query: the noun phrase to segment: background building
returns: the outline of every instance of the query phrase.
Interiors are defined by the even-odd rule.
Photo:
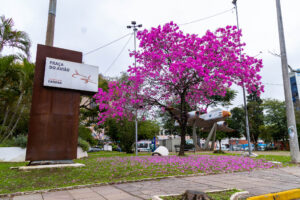
[[[300,79],[300,69],[298,69],[297,72],[291,72],[289,73],[291,88],[292,95],[292,99],[294,104],[294,108],[297,110],[300,110],[300,104],[299,95]]]

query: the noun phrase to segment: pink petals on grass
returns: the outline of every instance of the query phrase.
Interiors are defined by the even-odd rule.
[[[242,171],[249,171],[255,169],[266,169],[275,167],[279,167],[281,165],[274,164],[261,159],[255,159],[247,157],[237,156],[222,156],[200,155],[193,155],[184,157],[174,156],[163,157],[155,156],[123,157],[98,158],[99,165],[107,165],[111,169],[111,173],[116,177],[123,178],[121,177],[130,176],[134,177],[138,176],[149,177],[153,177],[171,175],[177,175],[190,174],[203,173],[207,174],[214,173],[224,173]]]

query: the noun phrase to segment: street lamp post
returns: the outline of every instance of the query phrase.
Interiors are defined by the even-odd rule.
[[[130,26],[129,24],[127,27],[129,29],[133,28],[134,36],[134,49],[136,53],[136,33],[138,29],[142,27],[142,24],[136,25],[136,21],[132,21]],[[135,147],[136,153],[136,157],[138,154],[138,149],[137,145],[138,139],[138,128],[137,113],[137,109],[138,109],[136,106],[135,115],[135,143],[136,149]],[[135,68],[136,66],[136,56],[135,58]]]
[[[45,44],[49,46],[53,46],[54,36],[55,23],[56,9],[57,0],[50,0],[49,3],[48,19],[47,26],[46,39]]]
[[[291,159],[292,163],[300,163],[300,154],[299,149],[298,136],[295,117],[294,108],[292,100],[291,88],[290,83],[288,72],[288,66],[286,50],[285,43],[284,31],[283,26],[281,10],[280,0],[276,0],[277,17],[279,34],[280,50],[281,54],[280,54],[282,66],[282,72],[284,89],[285,99],[286,111],[287,121],[289,140]]]
[[[244,83],[242,87],[243,91],[243,97],[245,113],[245,117],[246,131],[248,143],[248,147],[249,157],[252,154],[251,147],[250,137],[249,126],[248,114],[247,107],[246,94],[244,85]],[[236,12],[237,29],[240,30],[239,27],[238,13],[237,4],[237,0],[233,0],[232,3],[234,4]],[[240,53],[241,55],[241,52]]]

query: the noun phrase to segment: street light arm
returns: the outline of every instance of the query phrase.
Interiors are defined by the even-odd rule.
[[[268,51],[271,55],[281,58],[281,55],[277,53],[270,51]],[[297,72],[300,70],[294,70],[288,63],[288,68],[289,68],[291,72]]]

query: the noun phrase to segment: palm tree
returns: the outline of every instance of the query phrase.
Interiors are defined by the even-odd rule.
[[[25,110],[30,108],[31,99],[33,83],[34,69],[34,64],[30,63],[24,58],[22,63],[17,63],[17,56],[6,56],[1,58],[0,59],[0,114],[1,112],[0,119],[1,122],[0,127],[0,143],[4,142],[8,138],[12,136],[15,131],[24,111]]]
[[[0,16],[0,53],[1,53],[4,47],[11,47],[19,49],[26,54],[27,58],[29,58],[29,51],[31,43],[27,33],[26,33],[22,31],[18,31],[13,29],[14,23],[11,17],[6,19],[5,16]]]

